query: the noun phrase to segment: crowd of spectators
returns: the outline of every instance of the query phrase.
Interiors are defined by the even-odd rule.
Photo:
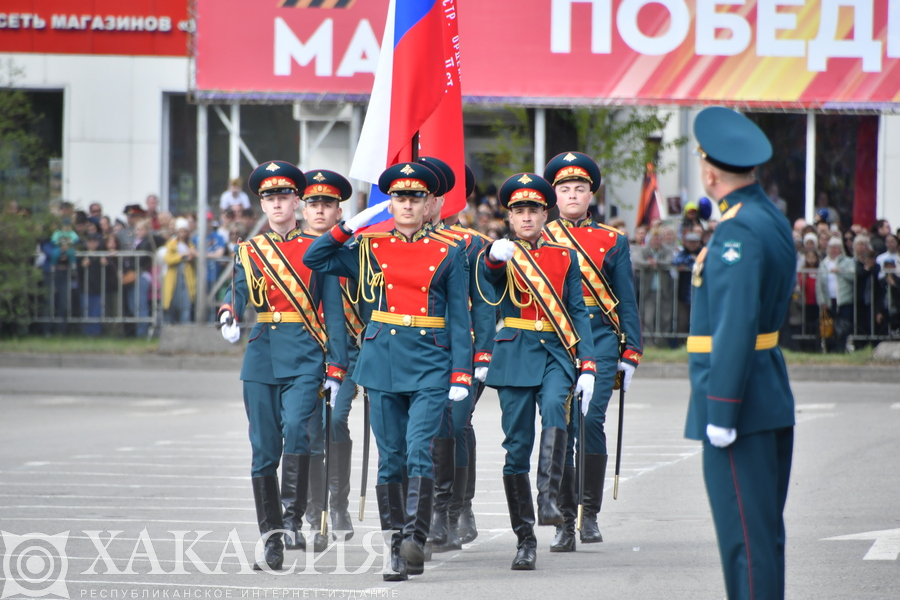
[[[57,317],[47,331],[73,331],[66,317],[138,317],[143,320],[126,326],[125,333],[146,337],[153,320],[149,319],[154,300],[161,306],[161,320],[172,323],[193,321],[196,302],[196,262],[198,243],[195,214],[176,215],[160,210],[158,197],[150,194],[143,205],[128,205],[121,217],[106,215],[98,202],[91,203],[85,212],[64,201],[51,206],[60,226],[40,243],[37,264],[44,271],[46,314]],[[818,323],[825,310],[834,317],[835,335],[827,341],[827,349],[837,351],[852,348],[851,338],[900,336],[900,258],[897,234],[883,218],[876,221],[868,230],[858,224],[841,231],[839,214],[820,195],[813,224],[799,218],[792,227],[797,251],[798,280],[781,343],[792,348],[811,350],[819,348]],[[701,218],[697,203],[687,202],[680,217],[637,225],[629,239],[645,344],[675,347],[689,332],[692,289],[691,273],[696,259],[716,229],[717,220]],[[207,289],[212,290],[232,259],[237,243],[253,234],[258,218],[238,178],[221,195],[217,208],[207,213]],[[495,240],[508,235],[507,214],[498,201],[496,185],[488,185],[483,194],[476,187],[458,221]],[[590,207],[594,219],[625,231],[625,221],[606,215],[603,203]],[[122,330],[122,325],[83,323],[77,329],[89,335]],[[783,211],[777,185],[768,186],[769,198]],[[127,249],[147,253],[142,255],[118,255]],[[367,200],[362,192],[356,201],[364,208]]]
[[[841,231],[837,210],[827,207],[827,196],[819,196],[814,224],[798,218],[792,229],[797,253],[798,277],[787,322],[780,343],[791,349],[818,350],[824,341],[819,338],[819,320],[825,310],[834,320],[834,335],[823,343],[828,351],[853,350],[853,339],[900,337],[900,256],[898,252],[898,231],[892,233],[890,223],[880,218],[867,230],[858,224]],[[646,345],[676,346],[690,330],[691,272],[697,257],[714,232],[718,221],[700,219],[696,203],[687,202],[680,219],[637,225],[630,239],[632,260],[635,271],[635,289],[638,300]],[[778,188],[773,185],[768,188],[770,198],[781,210]]]
[[[43,305],[40,316],[44,318],[43,332],[48,333],[79,333],[97,335],[105,332],[147,337],[154,322],[151,313],[155,299],[162,309],[158,319],[170,323],[191,322],[194,318],[197,286],[195,268],[198,242],[195,214],[176,215],[160,210],[157,196],[149,195],[142,206],[137,204],[125,206],[122,216],[105,215],[101,203],[91,203],[85,211],[66,201],[51,203],[50,210],[58,227],[38,244],[36,264],[44,273]],[[225,203],[225,196],[241,183],[236,179],[222,197],[219,219],[211,210],[207,215],[207,290],[212,288],[232,258],[238,241],[249,236],[258,221],[244,193],[240,192],[233,203]],[[122,318],[136,317],[138,321],[124,326],[113,322]],[[69,322],[72,318],[88,318],[96,321],[75,325]],[[101,323],[104,317],[109,317],[107,324]]]
[[[833,209],[822,207],[820,202],[813,225],[800,218],[794,222],[793,232],[797,253],[798,283],[793,299],[790,323],[792,332],[805,336],[816,335],[819,320],[825,310],[834,320],[834,336],[825,341],[829,351],[841,351],[853,348],[851,334],[854,338],[897,336],[900,329],[900,307],[898,232],[892,233],[890,223],[884,219],[876,220],[868,230],[857,223],[842,231],[839,225],[840,220],[831,218]],[[801,347],[811,347],[809,341]]]

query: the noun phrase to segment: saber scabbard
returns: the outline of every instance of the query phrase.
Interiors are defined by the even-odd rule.
[[[324,407],[325,415],[325,452],[323,490],[323,504],[320,523],[320,532],[323,537],[327,536],[327,516],[329,512],[329,489],[328,482],[329,478],[330,456],[330,446],[331,436],[332,418],[331,407],[332,395],[330,392],[325,394],[325,403]]]
[[[364,388],[363,392],[364,404],[364,424],[362,468],[360,493],[359,516],[360,521],[364,520],[368,468],[370,448],[370,438],[371,434],[370,419],[370,402],[368,390]]]
[[[577,409],[578,415],[578,438],[577,461],[578,487],[578,502],[576,526],[577,531],[581,531],[583,522],[585,463],[585,422],[583,410],[583,395],[579,393]]]
[[[621,463],[622,447],[623,426],[624,420],[624,399],[625,397],[624,384],[620,383],[619,390],[619,408],[618,421],[617,444],[616,459],[614,481],[613,500],[617,499]]]

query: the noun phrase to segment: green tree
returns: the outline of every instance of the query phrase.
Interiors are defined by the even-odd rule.
[[[0,67],[0,238],[3,242],[0,246],[0,324],[23,324],[29,321],[29,301],[39,288],[42,273],[34,267],[35,252],[42,236],[48,234],[53,218],[46,212],[48,183],[48,153],[40,137],[34,133],[34,125],[42,116],[35,114],[27,93],[12,86],[22,73],[9,60]]]
[[[674,167],[674,162],[662,163],[660,157],[662,152],[683,146],[687,141],[686,136],[667,141],[661,137],[673,114],[654,107],[608,107],[590,108],[554,109],[547,111],[547,158],[567,150],[576,149],[592,156],[597,162],[605,179],[639,179],[643,177],[647,163],[653,163],[660,174]],[[488,172],[504,178],[521,171],[530,171],[533,167],[533,109],[512,108],[501,118],[496,118],[490,128],[494,141],[487,152],[476,155],[483,168]]]
[[[599,109],[577,108],[562,112],[560,116],[572,126],[577,137],[577,148],[596,160],[604,176],[619,179],[637,179],[643,177],[647,163],[653,163],[659,174],[675,166],[674,162],[660,163],[660,154],[664,151],[681,147],[687,142],[686,136],[667,141],[660,137],[673,114],[654,107],[635,107],[630,108],[603,108]]]

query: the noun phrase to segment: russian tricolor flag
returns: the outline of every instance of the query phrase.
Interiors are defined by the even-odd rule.
[[[375,184],[383,170],[394,163],[412,160],[414,135],[420,133],[418,156],[436,156],[450,164],[457,176],[457,186],[446,198],[443,214],[453,214],[465,207],[463,124],[459,69],[458,11],[455,0],[390,0],[382,46],[367,114],[350,171],[351,178]],[[373,185],[369,200],[370,206],[384,200],[384,195]],[[387,221],[391,216],[385,211],[377,221]],[[391,227],[387,222],[378,229]]]

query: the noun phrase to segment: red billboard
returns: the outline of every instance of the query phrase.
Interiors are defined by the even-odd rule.
[[[461,43],[462,92],[467,101],[527,103],[536,105],[653,103],[660,104],[733,103],[756,107],[889,108],[900,100],[900,2],[885,0],[516,0],[457,0]],[[371,89],[389,0],[197,0],[196,91],[200,97],[363,98]]]
[[[188,35],[194,23],[188,17],[187,0],[71,0],[4,0],[0,5],[0,52],[11,53],[82,54],[142,56],[188,56]]]

